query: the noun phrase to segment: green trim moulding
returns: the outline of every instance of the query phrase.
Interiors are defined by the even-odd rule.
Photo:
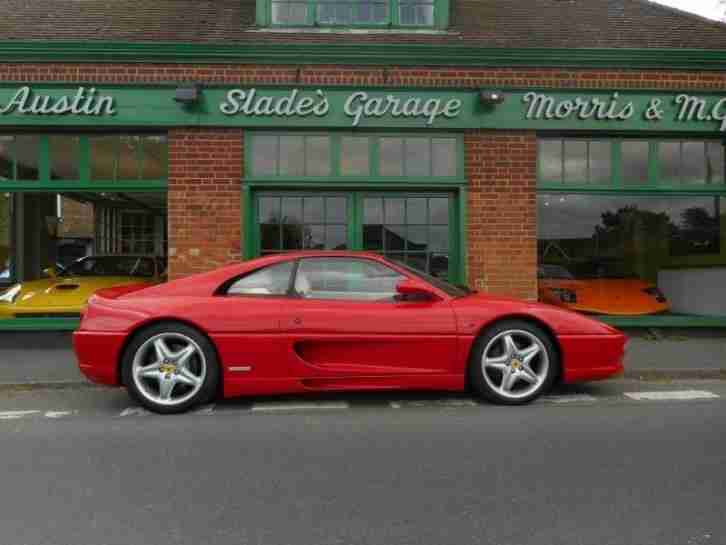
[[[726,63],[726,50],[678,49],[663,49],[551,48],[490,48],[467,45],[413,44],[344,44],[262,43],[251,40],[235,44],[200,44],[157,42],[144,42],[6,41],[0,44],[0,57],[5,62],[34,62],[65,63],[71,62],[194,63],[233,63],[265,65],[276,64],[331,64],[393,66],[469,66],[492,67],[543,67],[657,69],[710,70],[721,71]]]

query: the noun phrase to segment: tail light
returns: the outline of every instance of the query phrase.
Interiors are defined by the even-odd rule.
[[[577,302],[577,297],[576,292],[570,289],[564,288],[550,288],[551,292],[557,296],[562,302],[571,304]]]

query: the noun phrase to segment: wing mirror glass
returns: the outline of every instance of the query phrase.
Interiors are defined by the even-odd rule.
[[[427,284],[409,278],[401,281],[396,286],[396,290],[399,295],[403,296],[407,299],[421,299],[430,300],[439,298],[435,291]]]

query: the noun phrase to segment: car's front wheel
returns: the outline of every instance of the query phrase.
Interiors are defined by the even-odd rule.
[[[476,392],[489,401],[500,404],[515,405],[527,403],[535,399],[550,389],[558,373],[559,365],[558,353],[549,335],[539,327],[526,321],[508,320],[494,325],[483,333],[476,342],[469,365],[469,379]]]
[[[200,404],[210,401],[215,395],[219,378],[219,370],[216,353],[209,340],[197,330],[183,324],[172,323],[154,325],[135,336],[124,353],[122,364],[123,381],[131,395],[146,408],[158,413],[168,414],[184,412]]]

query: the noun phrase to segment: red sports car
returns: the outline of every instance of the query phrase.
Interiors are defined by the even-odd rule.
[[[156,286],[126,286],[101,290],[91,298],[73,340],[81,371],[94,382],[125,387],[146,408],[161,413],[177,413],[209,401],[219,394],[230,396],[329,391],[407,389],[462,390],[468,387],[488,401],[511,405],[529,402],[548,390],[556,381],[573,382],[602,379],[621,371],[626,336],[608,325],[558,307],[477,293],[451,285],[373,253],[337,252],[300,252],[264,257]]]

